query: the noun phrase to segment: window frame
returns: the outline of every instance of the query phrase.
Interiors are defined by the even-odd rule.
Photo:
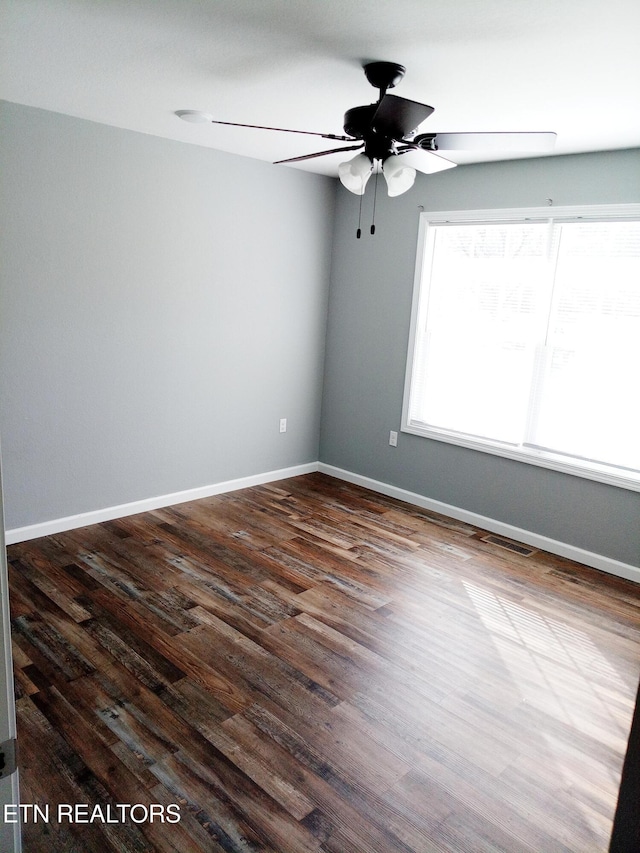
[[[640,203],[607,205],[553,206],[517,208],[440,211],[424,211],[420,213],[410,326],[405,375],[401,427],[402,432],[491,454],[635,491],[640,491],[640,472],[588,461],[583,461],[557,453],[533,448],[514,447],[494,440],[477,438],[433,427],[417,426],[409,422],[409,404],[410,398],[423,277],[427,255],[427,237],[429,227],[445,224],[474,224],[556,220],[567,221],[591,221],[640,219]]]

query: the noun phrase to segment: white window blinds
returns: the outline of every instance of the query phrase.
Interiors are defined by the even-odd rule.
[[[507,451],[506,455],[550,461],[565,459],[577,468],[613,469],[623,477],[640,473],[640,218],[544,218],[511,213],[508,220],[494,220],[462,222],[429,222],[423,233],[421,273],[418,277],[405,397],[404,429],[442,439]]]

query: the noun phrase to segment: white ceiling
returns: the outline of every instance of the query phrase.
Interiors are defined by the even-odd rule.
[[[0,96],[7,100],[120,127],[270,161],[333,147],[327,140],[272,132],[185,123],[173,115],[177,109],[198,109],[222,120],[342,134],[342,114],[350,107],[375,101],[378,93],[367,83],[361,68],[363,61],[383,59],[405,64],[408,73],[393,93],[435,106],[435,113],[420,127],[422,132],[550,130],[557,132],[556,154],[640,146],[640,3],[636,0],[293,0],[0,0]],[[294,166],[332,175],[344,155],[333,155]],[[457,153],[450,157],[460,163],[506,158]]]

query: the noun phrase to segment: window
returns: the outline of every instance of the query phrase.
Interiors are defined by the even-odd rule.
[[[640,204],[618,207],[542,209],[422,214],[403,415],[403,430],[640,490]]]

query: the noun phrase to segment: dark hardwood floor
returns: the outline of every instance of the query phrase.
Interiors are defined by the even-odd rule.
[[[22,802],[50,806],[50,820],[22,824],[25,853],[88,851],[273,851],[277,853],[463,853],[599,853],[607,849],[640,669],[640,605],[637,586],[545,553],[510,548],[485,532],[317,474],[232,493],[9,547]],[[113,805],[141,804],[123,823],[57,821],[57,804]],[[182,807],[180,823],[142,820],[149,805]]]

